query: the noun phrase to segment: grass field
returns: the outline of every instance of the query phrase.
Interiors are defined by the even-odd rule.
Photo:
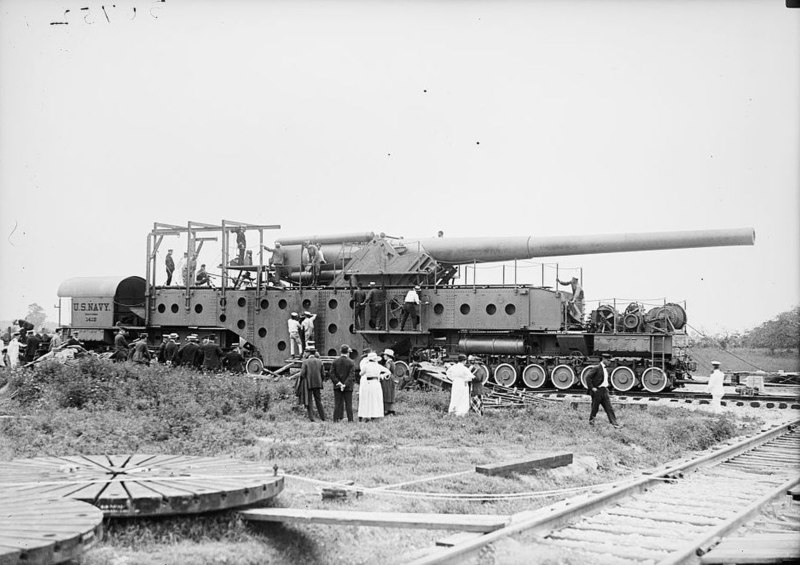
[[[454,513],[509,514],[553,502],[554,498],[473,502],[457,498],[461,493],[521,493],[610,482],[709,446],[718,441],[754,429],[761,422],[676,408],[620,409],[617,414],[625,427],[616,431],[601,416],[596,427],[587,426],[588,409],[574,410],[567,404],[551,401],[525,409],[488,411],[486,415],[457,418],[447,415],[448,393],[408,391],[398,392],[398,416],[367,423],[308,422],[295,403],[289,381],[257,381],[248,377],[227,375],[206,376],[189,371],[134,367],[90,361],[74,368],[46,367],[37,374],[22,370],[11,374],[9,389],[16,397],[0,399],[0,413],[17,417],[0,420],[0,460],[46,455],[143,452],[200,455],[221,455],[275,464],[287,475],[286,488],[271,504],[282,507]],[[314,526],[247,527],[232,511],[187,517],[106,521],[106,539],[80,559],[84,564],[357,563],[401,562],[406,554],[430,546],[447,532],[356,527]],[[534,452],[572,452],[577,462],[571,468],[495,478],[473,473],[408,486],[409,496],[367,494],[338,501],[322,501],[319,485],[301,478],[329,481],[349,480],[368,488],[474,469],[474,465],[518,459]],[[332,412],[333,393],[328,382],[322,395],[329,418]],[[425,497],[425,492],[452,493],[452,501]]]
[[[691,355],[698,364],[698,375],[708,375],[711,371],[711,361],[719,361],[724,372],[763,370],[769,372],[783,371],[788,372],[800,372],[800,357],[797,350],[791,351],[776,351],[772,353],[765,349],[739,348],[729,348],[725,350],[711,347],[705,348],[696,348],[691,348]]]

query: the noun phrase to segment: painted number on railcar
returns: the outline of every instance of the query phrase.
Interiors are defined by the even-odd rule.
[[[109,326],[113,325],[113,314],[114,310],[112,300],[105,298],[74,298],[72,302],[72,323],[74,327],[97,326]]]

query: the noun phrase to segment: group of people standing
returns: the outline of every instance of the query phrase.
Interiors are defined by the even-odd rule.
[[[297,312],[292,312],[287,322],[289,336],[290,350],[290,354],[292,358],[302,356],[304,352],[311,344],[315,343],[314,334],[314,325],[317,315],[304,310],[302,319]]]
[[[483,381],[479,371],[479,359],[471,355],[459,354],[456,363],[448,368],[446,374],[451,382],[451,397],[448,412],[460,416],[466,415],[470,410],[479,415],[483,416]]]
[[[114,345],[114,351],[111,358],[117,362],[132,361],[138,364],[150,364],[154,359],[157,363],[175,366],[185,366],[208,371],[218,371],[223,369],[238,373],[244,372],[244,357],[241,349],[238,345],[226,354],[217,343],[215,335],[211,334],[207,336],[201,341],[198,335],[190,334],[185,338],[185,342],[181,345],[178,333],[172,333],[162,337],[162,341],[153,354],[148,346],[148,333],[140,333],[138,339],[130,343],[126,339],[126,331],[120,328],[115,336]]]
[[[334,407],[333,422],[342,421],[346,413],[348,422],[354,422],[353,399],[357,369],[359,378],[359,393],[357,415],[362,423],[378,418],[395,415],[395,394],[396,384],[394,379],[395,357],[391,349],[384,350],[380,356],[377,352],[368,350],[356,369],[356,363],[350,357],[351,349],[347,344],[340,347],[340,354],[331,364],[329,376],[333,384],[334,396]],[[320,420],[326,419],[321,399],[321,391],[323,387],[323,365],[314,343],[306,345],[300,371],[295,380],[295,393],[300,404],[306,407],[309,420],[314,421],[314,405]]]
[[[0,368],[11,368],[33,362],[40,356],[51,351],[57,351],[71,345],[81,346],[82,344],[78,338],[79,331],[73,331],[67,335],[67,330],[56,329],[53,335],[48,334],[44,328],[40,328],[38,331],[34,330],[34,325],[27,320],[21,319],[11,322],[19,327],[17,331],[10,331],[2,337],[2,351],[0,355]]]

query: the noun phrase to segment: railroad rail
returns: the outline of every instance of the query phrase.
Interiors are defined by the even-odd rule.
[[[708,551],[721,538],[758,513],[763,506],[800,484],[800,420],[793,420],[737,442],[731,442],[697,458],[668,464],[597,494],[575,497],[544,508],[515,514],[506,527],[411,561],[412,565],[424,565],[455,562],[493,542],[515,534],[520,549],[529,559],[538,554],[577,563],[657,563],[662,565],[685,562]]]

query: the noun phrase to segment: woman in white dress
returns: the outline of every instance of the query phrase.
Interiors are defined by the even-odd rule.
[[[463,416],[468,413],[470,404],[469,395],[469,384],[472,380],[474,375],[466,366],[467,356],[459,353],[458,362],[447,369],[447,376],[451,381],[451,397],[448,412],[454,413],[458,416]]]
[[[361,371],[361,378],[359,394],[358,416],[360,421],[362,420],[367,421],[373,418],[380,418],[384,416],[383,395],[382,389],[380,383],[381,379],[389,375],[389,371],[378,363],[380,357],[374,352],[370,352],[368,355]]]
[[[10,362],[10,367],[12,368],[17,366],[19,362],[19,358],[20,344],[18,340],[18,333],[15,333],[14,336],[9,343],[7,347],[7,352]]]

